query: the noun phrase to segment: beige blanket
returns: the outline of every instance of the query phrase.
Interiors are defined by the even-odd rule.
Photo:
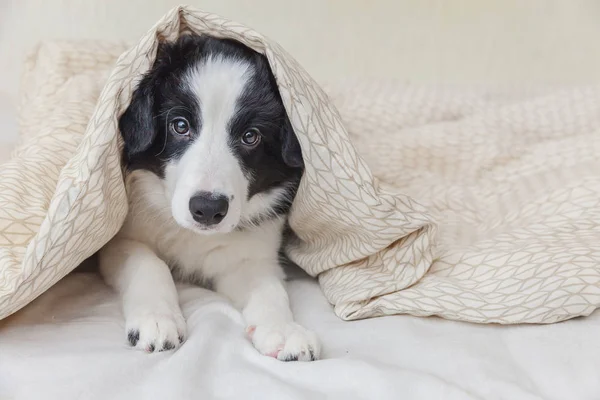
[[[478,90],[470,92],[398,86],[392,83],[348,84],[327,87],[328,97],[281,47],[244,26],[182,6],[169,13],[136,45],[120,57],[115,68],[110,67],[125,46],[107,43],[55,43],[41,46],[27,63],[21,113],[21,130],[26,142],[0,172],[0,319],[27,304],[106,243],[118,229],[127,211],[119,159],[119,136],[115,124],[140,76],[151,64],[158,40],[172,40],[185,30],[236,39],[267,55],[308,165],[291,216],[291,224],[302,241],[286,249],[291,258],[318,280],[340,318],[353,319],[400,313],[433,315],[476,322],[520,323],[525,322],[549,323],[591,313],[600,303],[600,133],[600,88],[578,88],[565,91],[501,96]]]

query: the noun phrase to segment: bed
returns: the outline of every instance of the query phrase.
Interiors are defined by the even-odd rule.
[[[316,399],[555,399],[598,399],[600,394],[600,313],[551,325],[479,325],[434,318],[392,316],[355,321],[343,321],[335,315],[316,281],[296,271],[292,271],[289,287],[293,310],[300,322],[318,333],[323,343],[323,360],[313,363],[284,363],[259,355],[245,337],[240,314],[215,293],[193,286],[180,286],[180,297],[191,333],[184,346],[174,353],[146,354],[130,349],[124,338],[124,322],[118,299],[94,271],[80,271],[70,275],[24,309],[0,323],[0,399],[195,399],[199,398]],[[6,158],[16,137],[16,111],[9,101],[4,101],[0,111],[0,129],[7,133],[0,153]]]
[[[504,326],[471,324],[432,317],[392,316],[355,321],[344,321],[337,317],[315,280],[299,273],[292,274],[289,287],[294,312],[301,323],[317,332],[323,343],[323,360],[313,363],[284,363],[259,355],[245,337],[241,315],[215,293],[197,287],[180,286],[180,298],[190,331],[189,339],[179,351],[148,355],[129,348],[124,339],[124,322],[117,298],[94,272],[75,271],[23,310],[0,322],[0,399],[164,399],[229,398],[318,399],[596,399],[600,398],[600,313],[551,325]],[[5,160],[16,137],[16,111],[9,101],[4,101],[0,113],[0,128],[5,134],[1,153]]]
[[[336,316],[315,280],[297,271],[291,270],[289,288],[294,312],[300,322],[318,333],[323,343],[323,359],[313,363],[283,363],[258,354],[244,335],[241,315],[219,295],[201,288],[180,285],[180,298],[190,331],[188,340],[178,351],[148,355],[131,349],[124,339],[124,322],[117,297],[102,281],[93,271],[75,271],[24,309],[0,323],[0,399],[196,399],[200,398],[297,399],[570,399],[598,399],[600,394],[600,313],[551,325],[502,326],[498,325],[479,325],[434,318],[392,316],[355,321],[343,321]],[[1,153],[5,158],[16,137],[16,113],[10,102],[4,100],[0,113],[0,130],[14,134],[6,134]]]
[[[598,341],[600,314],[546,326],[511,326],[477,325],[434,318],[395,316],[347,322],[336,317],[316,282],[307,277],[299,276],[288,282],[293,310],[299,321],[319,334],[323,343],[323,360],[313,363],[284,363],[259,355],[245,337],[241,315],[215,293],[197,287],[180,286],[180,298],[189,326],[189,339],[178,351],[148,355],[129,348],[124,339],[124,322],[116,295],[93,273],[73,273],[29,306],[0,324],[0,399],[196,399],[200,398],[317,399],[596,399],[600,393],[600,348]]]
[[[244,336],[241,316],[226,300],[207,290],[185,285],[180,286],[180,301],[189,326],[189,338],[179,351],[148,355],[129,348],[124,337],[124,323],[117,298],[92,269],[73,272],[22,310],[0,322],[0,399],[143,399],[245,398],[302,399],[306,398],[355,399],[600,399],[600,313],[551,325],[480,325],[432,317],[428,318],[399,315],[345,322],[338,317],[316,281],[298,271],[292,271],[289,287],[293,310],[300,323],[317,332],[323,343],[323,359],[314,363],[284,363],[259,355]],[[0,105],[0,130],[4,133],[0,155],[5,160],[16,139],[16,112],[12,102],[1,100]]]

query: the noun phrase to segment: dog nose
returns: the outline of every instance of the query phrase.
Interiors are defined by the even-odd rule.
[[[189,207],[190,211],[195,221],[206,226],[214,225],[220,223],[226,215],[228,211],[228,201],[226,197],[222,195],[217,195],[206,192],[201,192],[190,198]]]

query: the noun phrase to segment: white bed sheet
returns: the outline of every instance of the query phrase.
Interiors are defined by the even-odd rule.
[[[68,277],[25,309],[0,324],[0,399],[179,399],[243,398],[248,399],[546,399],[600,399],[600,312],[589,317],[549,326],[481,326],[438,319],[398,316],[351,322],[343,322],[335,316],[315,281],[308,278],[294,279],[289,285],[293,308],[299,321],[319,334],[324,346],[323,360],[312,363],[284,363],[259,355],[243,335],[241,315],[216,293],[190,286],[180,286],[181,303],[189,324],[189,338],[179,351],[149,355],[130,349],[125,342],[124,323],[117,298],[95,274],[76,273]],[[4,135],[0,145],[0,157],[5,156],[16,137],[13,109],[0,107],[0,130]]]
[[[125,342],[124,323],[117,298],[95,274],[77,274],[68,277],[24,310],[0,325],[0,399],[206,399],[210,398],[307,399],[600,399],[600,314],[551,326],[481,326],[429,318],[398,316],[351,322],[343,322],[335,316],[315,281],[305,278],[291,281],[289,287],[294,311],[299,321],[317,332],[323,341],[324,360],[312,363],[284,363],[258,354],[244,336],[241,315],[217,294],[197,287],[180,286],[180,298],[189,327],[189,338],[177,352],[148,354],[130,349]]]

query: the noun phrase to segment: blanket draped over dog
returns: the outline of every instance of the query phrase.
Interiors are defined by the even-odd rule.
[[[549,323],[591,313],[600,303],[600,88],[585,88],[505,97],[481,91],[461,92],[383,84],[329,86],[327,95],[279,45],[238,23],[181,6],[171,11],[133,47],[112,43],[50,43],[39,46],[26,62],[19,122],[23,143],[0,171],[0,319],[26,305],[99,249],[118,231],[128,210],[120,160],[120,143],[117,122],[142,74],[151,66],[159,41],[173,40],[187,31],[235,39],[267,56],[305,158],[306,168],[289,222],[300,239],[286,249],[290,258],[318,280],[340,318],[353,319],[401,313],[423,316],[432,315],[481,323]]]

